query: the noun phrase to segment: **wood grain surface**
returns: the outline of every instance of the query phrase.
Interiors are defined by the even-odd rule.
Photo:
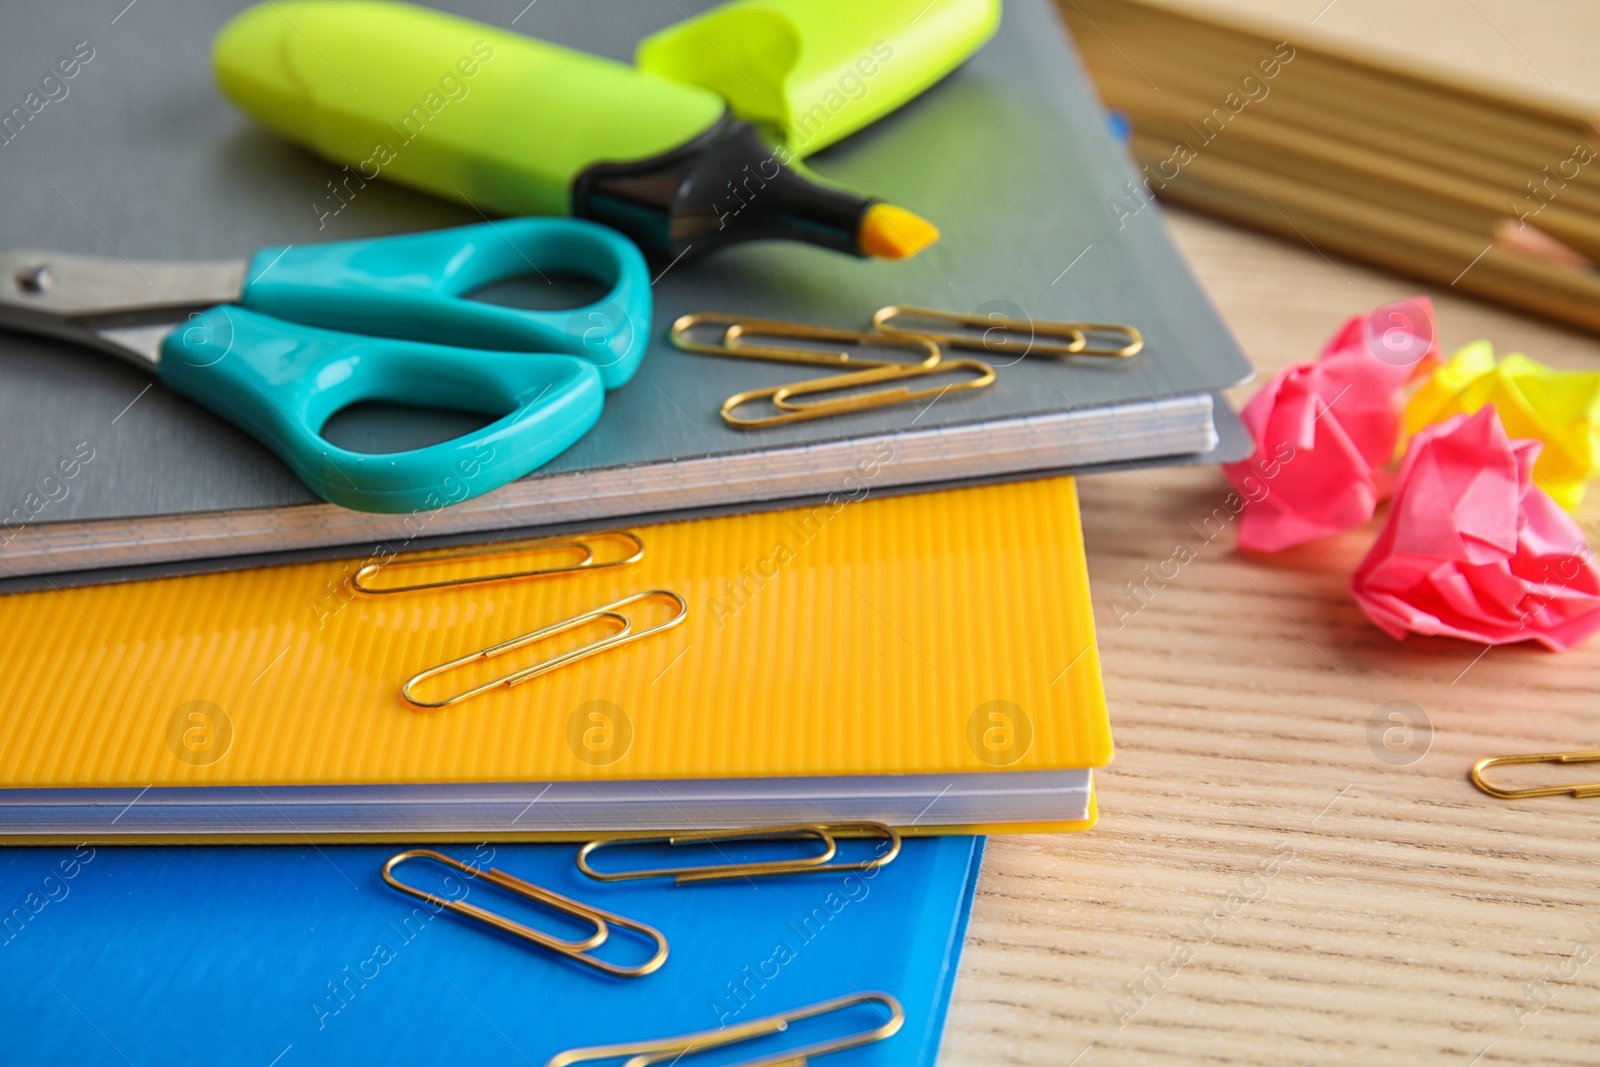
[[[1496,801],[1473,790],[1465,775],[1472,760],[1488,754],[1600,747],[1600,640],[1561,656],[1524,646],[1491,648],[1435,637],[1393,641],[1365,619],[1349,593],[1349,578],[1379,524],[1271,557],[1237,553],[1231,528],[1208,540],[1203,524],[1229,492],[1219,470],[1151,470],[1087,479],[1080,483],[1091,578],[1119,755],[1099,778],[1102,821],[1089,835],[991,839],[942,1051],[945,1064],[1152,1064],[1471,1065],[1600,1063],[1600,845],[1594,832],[1600,800]],[[1559,367],[1600,369],[1600,343],[1507,312],[1188,214],[1168,213],[1184,253],[1265,378],[1289,363],[1311,359],[1348,316],[1423,290],[1433,296],[1444,351],[1480,337]],[[1553,50],[1547,70],[1561,70],[1572,43],[1548,24],[1576,5],[1553,2],[1530,31],[1507,5],[1470,0],[1394,4],[1408,33],[1435,24],[1451,48],[1477,62],[1494,47],[1529,80],[1512,42],[1489,35],[1485,14],[1541,61],[1532,41]],[[1140,581],[1184,543],[1196,556],[1134,613],[1123,583]],[[1507,782],[1600,780],[1600,766],[1505,771]],[[1600,494],[1592,493],[1579,516],[1593,544],[1600,544]],[[1282,4],[1280,16],[1310,19],[1319,3]],[[1379,37],[1381,10],[1367,3],[1368,37]],[[1364,27],[1350,20],[1338,28],[1357,39]]]

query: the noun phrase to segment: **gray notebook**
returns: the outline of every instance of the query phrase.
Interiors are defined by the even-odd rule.
[[[1055,13],[1044,0],[1009,0],[998,36],[954,74],[897,113],[811,159],[815,171],[917,211],[942,227],[942,241],[908,262],[863,261],[792,243],[748,245],[671,267],[655,284],[655,339],[635,380],[608,395],[600,424],[570,450],[528,478],[418,520],[353,512],[319,501],[255,441],[110,357],[53,341],[0,333],[0,578],[336,548],[449,536],[499,536],[505,531],[777,504],[860,490],[859,463],[874,459],[869,492],[1132,463],[1239,459],[1250,446],[1215,391],[1248,378],[1250,366],[1176,251],[1154,205],[1120,221],[1108,204],[1132,177]],[[261,130],[219,97],[208,69],[209,40],[240,4],[211,0],[181,8],[138,4],[116,18],[66,5],[27,5],[8,12],[0,47],[0,91],[21,100],[59,58],[92,51],[66,89],[0,144],[7,209],[0,217],[0,248],[20,246],[141,259],[228,259],[267,245],[307,243],[480,222],[473,210],[376,182],[330,217],[324,195],[338,168]],[[1028,358],[1004,366],[991,389],[756,432],[730,428],[717,412],[727,394],[807,377],[805,369],[683,354],[666,343],[665,326],[683,312],[708,308],[857,329],[884,303],[1137,325],[1148,341],[1139,357],[1107,363]],[[637,39],[710,4],[676,0],[550,0],[517,12],[459,0],[441,7],[591,51],[627,60]],[[395,448],[449,435],[451,416],[369,412],[340,421],[341,445]]]

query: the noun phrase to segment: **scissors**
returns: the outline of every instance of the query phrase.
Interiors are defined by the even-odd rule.
[[[153,370],[164,384],[256,437],[323,499],[356,510],[391,513],[431,510],[481,494],[534,470],[576,442],[599,418],[605,391],[627,383],[639,365],[650,335],[650,279],[642,254],[624,236],[595,223],[572,219],[515,219],[410,235],[260,250],[243,262],[164,263],[19,250],[0,254],[0,326],[80,342]],[[330,416],[363,400],[476,412],[496,421],[454,440],[393,454],[363,454],[339,448],[320,434]],[[521,274],[581,274],[611,288],[597,303],[562,311],[523,310],[470,300],[471,291]]]

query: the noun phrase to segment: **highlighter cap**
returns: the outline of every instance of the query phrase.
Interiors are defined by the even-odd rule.
[[[734,0],[648,37],[637,47],[637,67],[670,79],[711,89],[725,99],[738,117],[771,127],[798,156],[810,155],[894,111],[952,71],[991,37],[1000,22],[1001,0],[794,0]]]

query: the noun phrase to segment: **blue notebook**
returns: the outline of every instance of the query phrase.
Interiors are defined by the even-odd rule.
[[[436,1063],[464,1056],[479,1064],[541,1065],[564,1049],[706,1031],[857,992],[887,991],[903,1004],[906,1023],[893,1037],[825,1058],[828,1067],[922,1067],[935,1061],[983,850],[982,837],[906,839],[898,859],[874,872],[824,873],[680,886],[661,880],[601,884],[576,870],[574,845],[444,845],[437,850],[479,867],[491,867],[658,928],[671,943],[666,964],[643,979],[611,978],[450,912],[440,912],[385,885],[378,872],[399,846],[119,848],[25,848],[0,851],[0,994],[5,1022],[1,1060],[85,1065],[295,1067],[312,1064]],[[590,931],[484,883],[416,861],[395,872],[410,883],[572,939]],[[794,1025],[789,1032],[690,1057],[684,1067],[740,1062],[881,1024],[887,1013],[868,1004]],[[622,964],[648,960],[654,946],[615,931],[595,952]],[[867,841],[840,843],[841,857],[870,855]],[[615,852],[607,867],[632,862]]]

